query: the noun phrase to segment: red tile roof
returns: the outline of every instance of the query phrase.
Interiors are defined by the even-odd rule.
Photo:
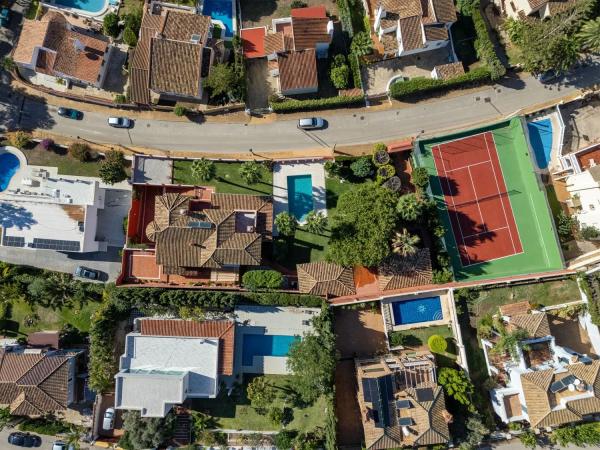
[[[256,28],[247,28],[240,31],[242,41],[243,53],[246,58],[259,58],[265,56],[265,51],[264,44],[266,33],[266,27],[258,27]]]
[[[296,8],[291,10],[291,17],[295,18],[299,17],[308,18],[322,18],[326,17],[326,8],[322,4],[318,6],[309,7],[301,8]]]
[[[220,340],[219,353],[219,373],[225,375],[233,375],[233,370],[235,331],[235,322],[228,320],[197,321],[176,319],[144,319],[139,320],[140,326],[140,332],[142,335],[159,336],[194,337],[217,338]]]
[[[314,49],[318,43],[329,43],[332,37],[328,32],[328,27],[329,19],[326,17],[318,18],[308,17],[292,17],[292,28],[294,43],[294,50],[298,51],[306,49]]]
[[[278,56],[280,88],[283,93],[287,91],[309,88],[318,88],[318,76],[316,58],[316,53],[314,49],[308,49],[303,51],[286,53]]]
[[[57,331],[40,331],[28,335],[27,340],[28,344],[32,346],[49,346],[58,349],[59,347],[59,339],[60,333]]]

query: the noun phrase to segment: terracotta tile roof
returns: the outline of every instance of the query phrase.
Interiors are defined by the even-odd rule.
[[[27,338],[27,341],[30,346],[49,346],[58,350],[59,346],[60,333],[57,331],[42,331],[29,334]]]
[[[424,28],[426,41],[443,41],[448,40],[448,31],[445,27],[437,26],[427,26]],[[442,65],[437,67],[443,67]],[[464,69],[463,72],[464,74]]]
[[[525,330],[531,338],[539,338],[551,335],[547,315],[546,313],[536,313],[532,314],[527,314],[515,315],[510,318],[509,327],[516,327]]]
[[[102,66],[104,56],[108,50],[108,41],[104,36],[90,34],[85,30],[69,24],[64,16],[58,12],[50,11],[44,15],[40,21],[25,20],[19,41],[13,55],[16,62],[24,64],[33,64],[40,67],[43,72],[58,76],[65,76],[93,84],[97,82]],[[33,61],[35,48],[44,48],[41,61]]]
[[[401,40],[403,51],[415,50],[424,46],[424,37],[420,17],[416,16],[399,19],[399,28],[401,36]]]
[[[436,19],[436,23],[453,23],[457,21],[457,17],[456,10],[453,0],[429,0],[433,8],[433,13]]]
[[[465,74],[464,68],[462,62],[458,62],[435,66],[435,69],[439,79],[445,80],[453,78]]]
[[[159,93],[169,93],[193,97],[200,96],[200,86],[202,59],[202,46],[189,42],[185,42],[163,39],[151,39],[150,89]]]
[[[547,1],[549,0],[528,0],[529,5],[532,10],[535,11],[539,9],[549,2]]]
[[[318,88],[318,75],[317,68],[316,53],[314,49],[310,49],[302,51],[286,53],[278,56],[279,74],[280,88],[282,92],[307,88]]]
[[[217,338],[220,340],[219,357],[219,373],[225,375],[233,375],[235,332],[235,322],[230,320],[193,321],[189,320],[155,319],[148,319],[144,318],[139,320],[141,334],[153,336],[201,337],[210,338]]]
[[[233,194],[213,193],[211,199],[211,208],[220,210],[231,211],[257,211],[258,214],[256,231],[267,237],[271,237],[273,225],[273,200],[271,196]]]
[[[211,25],[211,17],[203,15],[168,10],[166,14],[161,32],[165,39],[185,42],[189,42],[193,35],[199,36],[199,41],[204,46],[208,40],[208,35]]]
[[[399,17],[397,18],[405,18],[409,17],[420,16],[423,14],[423,10],[422,5],[420,0],[381,0],[379,3],[383,8],[387,12],[396,13]]]
[[[258,58],[263,57],[268,53],[265,53],[265,44],[267,40],[267,34],[266,27],[258,27],[254,28],[245,28],[239,31],[242,42],[243,53],[245,58]]]
[[[329,43],[331,40],[331,35],[327,32],[329,20],[328,18],[316,18],[292,17],[292,26],[294,45],[294,50],[299,51],[307,49],[315,49],[318,42],[319,43]]]
[[[298,281],[300,291],[306,293],[323,296],[335,296],[352,295],[356,292],[354,283],[353,272],[352,268],[345,268],[336,264],[327,262],[315,262],[297,265]]]
[[[528,301],[522,301],[524,302],[513,303],[500,306],[499,309],[501,315],[510,317],[516,315],[527,314],[532,309]]]
[[[392,290],[415,286],[426,285],[432,283],[432,271],[430,254],[428,248],[420,249],[414,256],[406,257],[400,257],[393,254],[385,260],[378,268],[378,282],[381,290]]]
[[[562,1],[558,0],[556,1],[550,1],[547,3],[548,7],[548,11],[550,15],[555,15],[553,14],[561,13],[569,9],[574,6],[577,2],[577,0],[564,0]]]
[[[264,37],[264,52],[266,55],[270,55],[274,53],[278,53],[286,51],[284,33],[279,31],[278,33],[268,34]]]
[[[291,17],[294,18],[302,17],[305,18],[323,18],[327,17],[325,5],[319,5],[317,6],[308,7],[300,8],[295,8],[291,9]]]
[[[65,353],[49,355],[43,354],[6,353],[2,352],[0,356],[0,404],[8,404],[12,415],[40,415],[65,410],[68,402],[69,359],[73,356]]]

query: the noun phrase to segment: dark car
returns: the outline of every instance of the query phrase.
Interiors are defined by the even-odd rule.
[[[81,120],[83,117],[83,113],[80,111],[71,108],[59,107],[57,112],[60,116],[68,118],[75,120]]]
[[[81,266],[79,266],[75,269],[74,274],[75,277],[83,278],[91,280],[95,280],[99,279],[100,275],[100,272],[92,269]]]
[[[536,75],[536,77],[541,83],[546,84],[550,83],[557,80],[559,77],[559,75],[557,71],[551,69]]]
[[[25,447],[37,447],[41,446],[41,437],[27,433],[18,432],[14,432],[9,434],[8,439],[8,443],[18,446]]]

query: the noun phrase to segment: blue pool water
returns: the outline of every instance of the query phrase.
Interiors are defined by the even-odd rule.
[[[253,356],[273,356],[280,357],[287,356],[291,344],[300,338],[296,336],[276,335],[244,334],[243,341],[242,366],[253,366]]]
[[[392,303],[392,307],[395,325],[401,325],[418,323],[439,320],[443,319],[440,297],[436,296],[434,297],[422,298],[410,300],[395,302]]]
[[[530,122],[527,124],[531,146],[534,152],[537,164],[540,169],[546,169],[551,158],[552,140],[552,124],[550,119],[545,119],[538,121]]]
[[[233,5],[232,0],[204,0],[203,8],[202,12],[204,15],[211,16],[213,19],[222,21],[225,28],[222,32],[221,37],[233,37]]]
[[[298,221],[303,221],[307,213],[314,209],[313,203],[312,188],[312,179],[311,175],[287,176],[288,192],[288,209],[291,214],[295,216]]]
[[[54,4],[61,6],[78,9],[88,13],[93,14],[101,12],[106,6],[106,0],[56,0]]]
[[[0,192],[6,189],[12,177],[20,167],[19,159],[14,154],[10,153],[2,153],[0,156]]]

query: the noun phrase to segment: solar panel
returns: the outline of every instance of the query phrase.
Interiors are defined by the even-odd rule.
[[[578,379],[574,375],[570,375],[562,379],[551,384],[550,389],[551,393],[556,393],[560,392],[568,387],[568,385],[573,383]]]
[[[412,418],[408,417],[401,417],[403,418],[399,418],[398,424],[401,426],[411,426],[413,423]]]
[[[2,244],[3,246],[12,247],[24,247],[25,245],[25,241],[24,237],[14,236],[5,236]]]
[[[362,383],[363,397],[365,402],[372,402],[372,399],[370,385],[369,380],[371,379],[362,379]]]
[[[53,239],[44,239],[34,238],[33,243],[33,248],[43,249],[47,249],[61,251],[80,251],[80,242],[78,241],[57,240]]]
[[[203,221],[192,221],[187,225],[192,228],[208,229],[212,228],[212,223]]]
[[[431,388],[420,388],[416,390],[417,401],[422,402],[432,401],[433,399],[433,389]]]
[[[397,401],[396,402],[396,408],[399,409],[407,409],[411,408],[411,404],[410,401],[406,400],[399,400]]]

